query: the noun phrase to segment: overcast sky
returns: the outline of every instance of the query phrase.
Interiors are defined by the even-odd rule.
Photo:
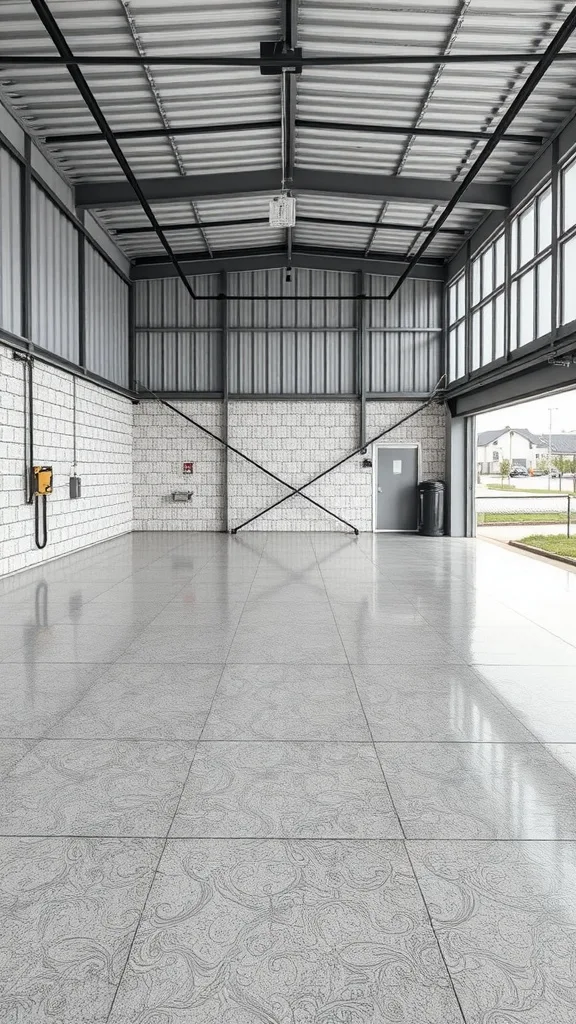
[[[524,403],[514,406],[504,408],[477,416],[476,425],[478,431],[509,426],[516,428],[526,428],[536,433],[549,433],[549,409],[553,408],[552,432],[557,433],[565,431],[571,431],[576,432],[576,391],[571,391]]]

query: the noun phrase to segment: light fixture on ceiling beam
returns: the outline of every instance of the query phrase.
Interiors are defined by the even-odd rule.
[[[296,222],[296,201],[295,197],[285,192],[272,198],[269,205],[269,218],[270,226],[274,228],[287,228],[295,226]]]

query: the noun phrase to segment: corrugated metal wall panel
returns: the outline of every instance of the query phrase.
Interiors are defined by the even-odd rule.
[[[22,324],[21,259],[21,217],[20,194],[20,166],[6,150],[0,147],[0,326],[13,334],[21,334]]]
[[[143,281],[135,283],[135,322],[137,326],[152,327],[196,327],[219,328],[219,311],[217,299],[219,292],[219,275],[205,275],[189,279],[197,298],[193,300],[178,278],[170,279]]]
[[[128,328],[129,288],[88,242],[85,249],[85,264],[86,368],[95,373],[122,386],[128,387]]]
[[[228,274],[229,388],[230,394],[317,395],[355,394],[357,387],[357,275],[350,273],[298,269],[287,283],[285,270],[266,270]],[[156,390],[213,392],[223,390],[220,334],[198,332],[198,328],[219,327],[218,278],[215,274],[192,282],[199,297],[195,305],[176,279],[140,282],[136,286],[136,322],[142,329],[137,335],[137,359],[141,381]],[[442,282],[409,281],[391,304],[384,299],[395,280],[369,276],[366,281],[366,293],[374,300],[366,302],[368,362],[367,379],[371,393],[428,391],[437,381],[441,354],[440,339],[441,316]],[[181,329],[177,332],[153,330],[160,327]]]
[[[283,331],[279,332],[248,331],[230,333],[230,392],[234,394],[328,394],[353,394],[355,389],[355,337],[353,332],[329,332]]]
[[[31,296],[32,342],[75,363],[79,359],[78,247],[76,229],[43,192],[33,182],[31,193]]]
[[[222,391],[222,370],[221,335],[217,332],[153,332],[136,334],[136,357],[137,379],[155,391],[169,391],[213,393]]]
[[[367,326],[372,327],[402,328],[413,327],[442,329],[442,306],[443,284],[439,281],[408,279],[391,301],[385,301],[384,297],[392,288],[395,283],[395,278],[371,275],[366,277],[366,294],[378,301],[367,304]]]
[[[368,352],[368,391],[372,393],[397,393],[430,392],[437,383],[440,375],[442,335],[428,332],[388,332],[384,333],[374,332],[369,335]]]

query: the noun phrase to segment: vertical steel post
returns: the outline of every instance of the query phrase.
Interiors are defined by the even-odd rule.
[[[356,388],[359,399],[359,445],[363,447],[366,437],[366,354],[365,293],[365,276],[363,271],[358,271],[356,277]]]
[[[21,167],[20,190],[21,259],[21,333],[24,338],[32,341],[32,297],[31,290],[32,270],[31,247],[31,208],[32,190],[31,159],[32,145],[30,136],[25,135],[24,142],[24,161]]]
[[[78,256],[78,361],[79,365],[82,369],[86,369],[86,242],[84,232],[78,229],[77,234]],[[78,211],[78,217],[82,224],[84,224],[84,210]]]
[[[136,295],[135,290],[136,286],[136,282],[131,282],[129,286],[128,299],[128,385],[130,390],[137,391],[136,378],[136,349],[135,326],[135,301]]]
[[[567,494],[567,537],[570,538],[571,534],[571,496]]]
[[[219,281],[219,316],[221,332],[221,372],[223,403],[223,414],[222,431],[223,439],[228,445],[229,431],[229,339],[228,294],[228,274],[222,270]],[[229,450],[226,446],[224,450],[223,477],[223,527],[225,532],[230,532],[229,509]]]
[[[505,326],[504,349],[504,356],[507,361],[510,356],[511,346],[512,294],[511,271],[512,254],[511,249],[511,216],[509,212],[506,215],[504,223],[504,320]]]
[[[557,136],[552,143],[551,199],[552,213],[551,238],[551,347],[555,343],[560,316],[559,311],[559,282],[558,278],[559,268],[559,248],[558,243],[560,216],[561,216],[560,203],[559,174],[559,139]]]
[[[472,332],[471,328],[472,320],[471,316],[472,292],[471,267],[471,244],[469,238],[466,243],[465,252],[465,268],[464,272],[465,286],[465,319],[464,323],[465,335],[465,375],[469,380],[472,366]]]

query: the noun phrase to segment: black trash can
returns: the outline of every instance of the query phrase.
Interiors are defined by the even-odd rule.
[[[419,522],[418,531],[421,535],[435,537],[444,536],[445,483],[441,481],[429,480],[421,482],[418,486],[419,502]]]

